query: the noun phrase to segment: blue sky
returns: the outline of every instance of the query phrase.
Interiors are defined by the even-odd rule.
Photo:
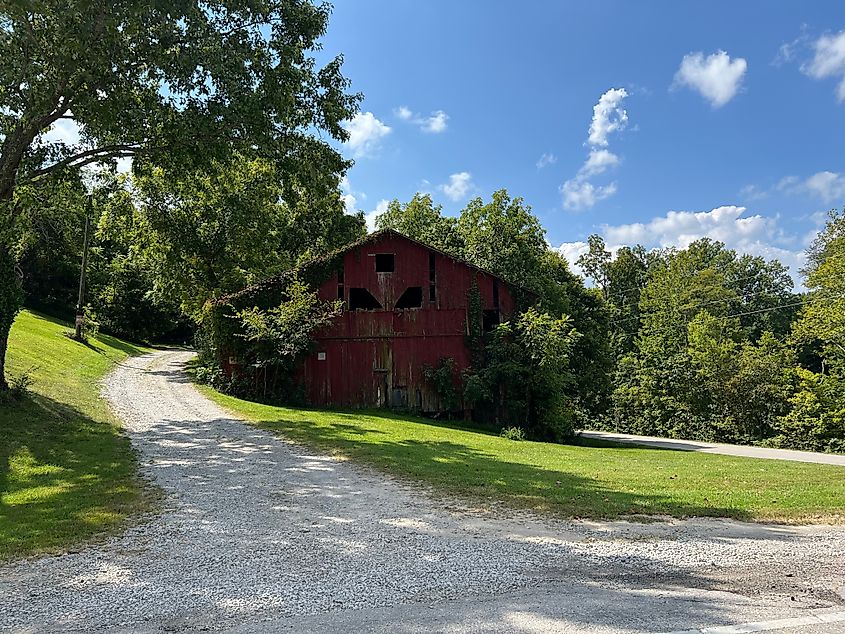
[[[345,184],[348,207],[371,214],[393,197],[405,202],[417,191],[429,191],[450,215],[459,212],[470,198],[504,188],[525,199],[547,228],[549,242],[574,259],[589,233],[603,233],[611,246],[640,242],[650,247],[686,243],[705,234],[724,241],[731,247],[781,259],[795,268],[824,211],[845,204],[845,162],[842,151],[845,120],[845,2],[560,2],[337,0],[320,58],[344,53],[344,73],[364,95],[361,114],[347,125],[354,137],[342,150],[356,161]]]

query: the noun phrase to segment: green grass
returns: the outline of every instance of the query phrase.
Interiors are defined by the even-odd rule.
[[[99,380],[118,362],[142,349],[109,336],[101,336],[85,345],[67,337],[69,325],[26,311],[19,315],[11,331],[7,368],[12,377],[28,372],[33,380],[30,396],[21,401],[0,405],[0,559],[57,550],[119,527],[128,516],[149,506],[151,500],[136,477],[136,460],[129,443],[99,395]]]
[[[392,475],[428,484],[439,490],[485,505],[495,501],[566,517],[585,518],[609,518],[665,515],[677,517],[711,516],[760,521],[805,522],[840,521],[845,515],[845,469],[840,467],[634,447],[595,442],[578,446],[508,440],[495,435],[451,424],[378,411],[324,411],[268,406],[231,398],[204,387],[203,391],[224,407],[263,428],[277,432],[294,441],[363,462]]]

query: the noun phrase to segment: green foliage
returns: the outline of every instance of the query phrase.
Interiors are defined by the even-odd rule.
[[[433,388],[436,393],[440,398],[446,412],[452,412],[461,408],[461,399],[457,384],[457,376],[456,363],[454,359],[450,357],[441,358],[436,366],[424,365],[422,369],[423,377]]]
[[[573,403],[566,395],[566,389],[573,379],[570,364],[571,352],[580,335],[573,327],[568,316],[557,319],[530,307],[513,321],[498,325],[485,345],[485,363],[477,372],[487,388],[486,392],[493,395],[493,402],[489,404],[497,421],[524,427],[530,438],[560,441],[570,438],[574,425]]]
[[[442,216],[442,205],[434,205],[430,194],[417,193],[408,203],[402,204],[397,200],[391,201],[385,212],[376,218],[376,225],[377,229],[391,228],[414,239],[449,253],[462,256],[464,251],[461,239],[456,230],[456,219]]]
[[[692,243],[688,249],[665,251],[650,262],[638,256],[639,265],[627,268],[642,275],[637,291],[640,297],[635,318],[638,328],[632,332],[623,332],[620,340],[634,343],[621,346],[615,379],[614,416],[606,423],[616,429],[637,433],[727,442],[760,442],[770,437],[779,418],[786,413],[792,388],[795,359],[784,343],[784,325],[771,315],[784,315],[777,307],[792,299],[790,280],[784,277],[783,266],[747,256],[739,256],[718,243],[705,239]],[[619,271],[604,266],[608,281]],[[618,313],[624,306],[610,295]],[[778,327],[778,334],[766,329],[770,326]],[[626,258],[637,255],[632,251]]]
[[[524,430],[519,427],[511,426],[502,428],[500,436],[506,439],[516,441],[521,441],[526,439],[526,435]]]
[[[798,381],[797,389],[790,399],[790,410],[774,424],[776,435],[769,442],[774,446],[812,451],[845,452],[845,383],[838,377],[814,373],[804,369],[797,369]]]
[[[242,394],[251,384],[255,393],[264,399],[289,397],[295,388],[292,375],[296,361],[313,348],[313,332],[326,326],[342,312],[342,301],[324,302],[300,280],[294,279],[286,288],[284,300],[267,310],[254,307],[236,311],[234,317],[237,324],[236,335],[247,343],[241,352],[242,367],[236,370],[234,378],[237,382],[229,385],[229,391]]]
[[[333,319],[341,313],[342,301],[324,302],[319,299],[316,292],[309,290],[305,284],[295,279],[287,288],[285,300],[278,305],[267,310],[262,310],[255,307],[237,312],[236,316],[243,330],[242,337],[252,344],[255,361],[261,365],[290,365],[291,361],[309,350],[313,344],[312,336],[313,332],[330,324]]]
[[[47,0],[37,3],[5,3],[0,10],[0,135],[3,139],[0,160],[0,279],[12,280],[5,257],[17,249],[28,230],[27,211],[52,182],[78,179],[78,169],[88,164],[115,165],[116,159],[134,157],[133,169],[140,176],[164,171],[173,182],[186,182],[228,163],[236,156],[250,162],[258,157],[272,165],[286,201],[291,204],[306,190],[313,197],[326,196],[337,188],[338,178],[349,165],[328,141],[344,141],[348,134],[341,124],[355,114],[361,96],[347,94],[349,82],[341,73],[342,58],[335,58],[319,69],[313,55],[327,26],[330,7],[305,0],[270,0],[263,2],[159,2],[151,5],[105,0],[70,2]],[[197,257],[199,266],[210,258],[196,248],[185,248],[184,224],[162,230],[155,213],[146,218],[157,233],[158,257],[171,263],[184,255]],[[4,356],[9,323],[21,301],[16,286],[0,285],[0,359]],[[52,141],[44,136],[58,121],[73,120],[81,130],[79,142]],[[215,236],[193,235],[190,246],[215,244]],[[164,205],[156,210],[167,216],[166,194],[153,198]],[[228,274],[228,270],[204,270],[205,276]],[[161,286],[172,277],[166,274],[158,279]],[[197,303],[190,301],[189,308],[196,314]]]

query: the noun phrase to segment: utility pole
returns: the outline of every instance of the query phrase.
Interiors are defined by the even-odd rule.
[[[75,328],[74,338],[80,341],[83,339],[82,329],[84,322],[84,302],[86,273],[88,257],[89,239],[89,229],[91,205],[91,194],[87,196],[85,207],[85,218],[83,248],[78,298],[76,309]]]

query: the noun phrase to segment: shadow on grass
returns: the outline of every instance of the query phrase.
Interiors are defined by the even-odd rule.
[[[133,344],[103,333],[99,333],[92,341],[79,341],[73,338],[73,325],[69,322],[41,312],[30,310],[31,314],[39,320],[54,324],[66,329],[65,334],[72,340],[100,354],[104,354],[103,349],[95,344],[101,342],[111,347],[119,350],[128,355],[137,355],[145,352],[144,348],[140,345]]]
[[[0,559],[51,550],[69,545],[115,527],[128,515],[144,505],[141,485],[136,476],[136,460],[128,440],[111,423],[94,421],[72,407],[40,395],[35,395],[0,408],[0,547]]]
[[[484,500],[506,500],[513,505],[572,517],[613,518],[629,516],[664,514],[679,517],[708,516],[747,520],[753,517],[747,510],[720,506],[716,504],[684,502],[670,492],[643,493],[616,489],[597,479],[568,471],[565,464],[548,467],[530,464],[528,458],[519,459],[523,444],[514,442],[512,457],[452,440],[397,438],[388,431],[373,429],[372,425],[361,424],[362,417],[383,419],[386,424],[404,421],[419,425],[493,435],[489,430],[477,430],[454,422],[438,421],[380,411],[353,412],[294,409],[290,416],[257,423],[263,428],[280,433],[293,441],[312,445],[360,460],[392,474],[433,484],[453,494]]]

